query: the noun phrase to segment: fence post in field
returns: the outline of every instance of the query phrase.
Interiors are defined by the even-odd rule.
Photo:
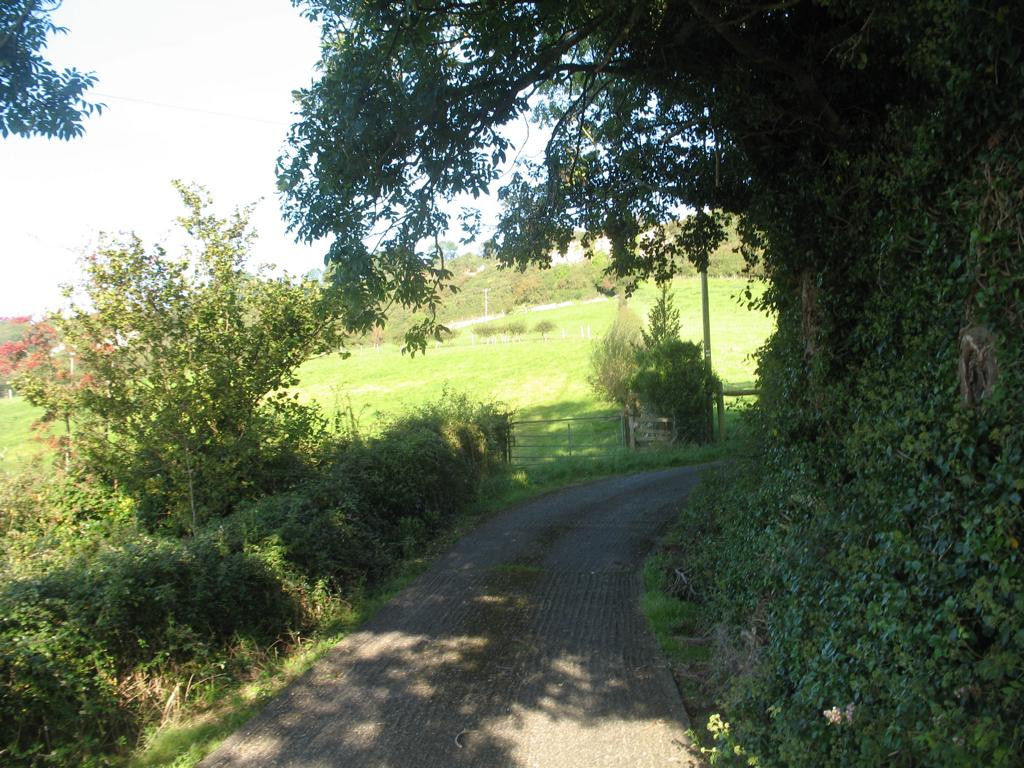
[[[503,444],[503,459],[506,464],[511,463],[513,436],[513,427],[511,415],[507,413],[504,415]]]
[[[725,439],[725,418],[724,395],[724,386],[720,380],[716,388],[716,394],[718,421],[718,442],[722,443]]]
[[[714,442],[714,398],[712,392],[706,392],[705,424],[705,438],[707,442]]]
[[[568,437],[568,447],[569,457],[572,457],[573,453],[573,444],[572,427],[571,422],[567,423]]]

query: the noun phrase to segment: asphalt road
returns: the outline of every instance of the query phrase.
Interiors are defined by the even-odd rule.
[[[506,510],[472,532],[353,635],[344,640],[200,764],[204,768],[349,766],[383,768],[528,768],[576,768],[681,766],[697,764],[684,733],[689,724],[669,670],[638,607],[642,586],[639,569],[654,542],[698,482],[700,468],[681,468],[603,480],[569,488]]]

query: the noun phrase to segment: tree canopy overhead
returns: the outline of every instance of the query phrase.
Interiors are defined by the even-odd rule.
[[[102,110],[102,105],[90,103],[83,95],[96,81],[94,74],[80,72],[73,68],[58,71],[41,55],[49,37],[68,30],[53,23],[51,16],[61,5],[61,0],[5,0],[0,6],[0,136],[16,135],[25,136],[39,135],[67,139],[81,135],[83,117]]]
[[[686,553],[713,621],[724,623],[758,672],[730,689],[725,710],[739,744],[763,764],[797,766],[1018,765],[1024,749],[1024,638],[1019,619],[1024,591],[1024,469],[1024,204],[1024,4],[1005,0],[737,0],[515,2],[448,0],[396,3],[312,0],[303,5],[324,25],[322,76],[300,96],[302,113],[280,168],[287,213],[300,237],[336,236],[329,255],[355,325],[380,322],[392,301],[426,307],[421,342],[447,274],[437,249],[421,246],[448,225],[444,202],[488,188],[513,150],[500,126],[528,112],[551,131],[544,157],[502,179],[503,214],[492,243],[506,264],[543,263],[579,229],[611,237],[613,272],[665,279],[685,257],[701,263],[721,234],[724,214],[740,213],[739,233],[769,282],[760,303],[776,313],[777,329],[757,358],[761,392],[751,433],[758,439],[754,457],[699,504],[698,546]],[[679,226],[671,223],[683,205],[697,211]]]
[[[499,256],[508,263],[546,262],[552,249],[565,247],[576,229],[612,238],[615,271],[666,278],[681,257],[702,261],[723,235],[718,212],[748,212],[763,196],[765,182],[792,178],[850,148],[872,144],[895,102],[927,98],[941,75],[919,66],[930,41],[911,39],[931,3],[923,0],[897,10],[869,0],[741,2],[702,0],[507,3],[494,1],[356,2],[349,0],[309,0],[300,4],[324,27],[320,80],[300,93],[302,119],[292,128],[290,153],[280,161],[287,219],[301,238],[336,237],[328,257],[348,291],[352,322],[364,328],[380,321],[389,301],[433,307],[447,274],[435,237],[451,223],[443,205],[459,194],[484,194],[514,149],[500,127],[528,112],[551,131],[543,162],[521,163],[500,190],[505,212],[495,237]],[[683,228],[663,229],[683,205],[698,210]]]

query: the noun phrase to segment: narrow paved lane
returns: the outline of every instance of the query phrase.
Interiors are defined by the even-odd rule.
[[[507,510],[470,534],[358,631],[341,643],[201,764],[205,768],[343,766],[385,768],[445,768],[467,766],[483,768],[583,768],[693,765],[685,740],[686,717],[669,670],[639,609],[641,562],[698,481],[699,469],[681,468],[601,481],[566,489]]]

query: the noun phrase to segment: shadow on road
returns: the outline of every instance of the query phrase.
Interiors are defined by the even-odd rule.
[[[683,765],[691,762],[680,743],[687,723],[673,681],[638,608],[641,585],[637,571],[646,553],[698,479],[693,469],[676,469],[595,483],[559,492],[504,512],[466,538],[356,633],[340,644],[205,761],[202,766],[560,766]]]

